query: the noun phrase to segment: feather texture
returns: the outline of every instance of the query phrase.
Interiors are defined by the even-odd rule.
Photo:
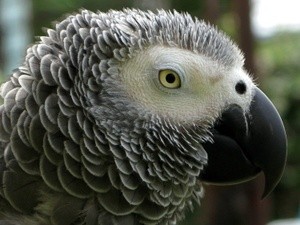
[[[197,184],[197,178],[207,161],[207,156],[199,140],[204,138],[205,132],[197,127],[188,127],[135,108],[122,90],[119,72],[120,65],[130,58],[152,45],[161,45],[174,46],[205,55],[225,66],[230,66],[243,60],[240,52],[230,40],[210,26],[201,21],[193,20],[188,14],[160,11],[156,13],[125,9],[126,10],[94,13],[84,10],[79,14],[69,16],[54,28],[47,31],[47,36],[41,38],[39,42],[28,48],[24,63],[1,88],[1,95],[4,99],[4,104],[0,106],[0,140],[1,172],[1,196],[17,211],[28,215],[22,219],[25,224],[45,224],[62,225],[75,224],[100,225],[175,224],[184,217],[184,211],[194,201],[198,202],[203,193],[202,187]]]

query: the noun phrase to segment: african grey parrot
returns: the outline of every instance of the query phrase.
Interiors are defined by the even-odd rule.
[[[186,14],[165,11],[147,12],[131,9],[95,13],[85,10],[75,15],[71,15],[51,29],[39,41],[28,48],[24,62],[0,88],[4,103],[0,106],[1,198],[1,224],[36,225],[114,225],[163,224],[174,225],[183,218],[187,209],[192,207],[193,202],[198,203],[203,195],[202,183],[229,184],[245,181],[253,178],[262,171],[265,175],[265,196],[272,190],[280,179],[286,161],[286,134],[281,120],[275,108],[265,95],[259,90],[243,67],[243,56],[237,46],[226,36],[215,28]]]

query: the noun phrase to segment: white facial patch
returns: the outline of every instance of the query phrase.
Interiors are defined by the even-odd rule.
[[[194,123],[203,122],[206,124],[212,124],[220,114],[228,105],[237,104],[247,111],[251,102],[254,85],[251,79],[245,71],[241,67],[242,63],[235,68],[227,68],[219,63],[205,56],[194,53],[190,51],[174,47],[154,46],[137,53],[131,58],[123,63],[120,69],[120,75],[128,95],[136,103],[144,109],[164,117],[168,117],[176,121],[183,123]],[[158,75],[160,71],[165,69],[172,70],[178,74],[181,80],[181,87],[174,89],[169,89],[161,85]],[[237,92],[235,87],[238,82],[244,82],[246,89],[245,93],[241,94]]]

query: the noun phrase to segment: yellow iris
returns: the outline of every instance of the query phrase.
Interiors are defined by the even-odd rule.
[[[167,88],[172,89],[180,88],[181,84],[181,81],[179,76],[175,71],[168,69],[163,70],[159,71],[159,80],[162,85]]]

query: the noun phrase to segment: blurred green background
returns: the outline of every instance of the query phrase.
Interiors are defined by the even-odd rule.
[[[96,1],[88,0],[18,0],[0,0],[0,81],[6,80],[11,71],[11,60],[17,66],[22,62],[22,58],[12,55],[10,62],[8,52],[13,52],[24,57],[25,50],[22,46],[16,50],[9,50],[14,40],[15,36],[7,37],[10,28],[13,20],[17,15],[16,11],[8,11],[13,9],[12,2],[23,6],[19,7],[21,15],[26,10],[23,21],[25,25],[21,25],[19,32],[20,41],[14,41],[18,43],[24,42],[26,46],[35,41],[36,37],[44,34],[44,28],[52,27],[53,21],[58,20],[68,13],[76,12],[81,8],[86,8],[95,11],[99,10],[104,11],[111,9],[120,9],[124,7],[137,7],[143,9],[151,9],[162,8],[188,12],[193,15],[215,24],[231,36],[239,45],[245,53],[246,62],[245,66],[251,73],[259,85],[267,94],[275,104],[283,118],[287,131],[289,141],[287,166],[281,181],[273,193],[266,199],[260,201],[263,185],[263,176],[259,177],[255,180],[245,184],[228,187],[220,187],[206,186],[206,195],[200,207],[196,207],[194,212],[189,212],[185,221],[181,222],[181,225],[199,225],[203,224],[210,225],[263,225],[272,220],[283,218],[297,217],[299,212],[300,194],[300,75],[300,33],[285,30],[260,36],[253,33],[252,11],[257,1],[237,0],[152,0],[100,0]],[[272,10],[273,1],[269,1],[270,6],[268,10]]]

